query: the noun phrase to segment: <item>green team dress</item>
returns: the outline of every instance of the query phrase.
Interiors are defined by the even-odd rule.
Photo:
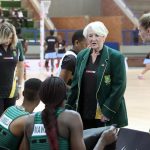
[[[8,108],[0,118],[0,145],[1,147],[5,147],[11,150],[18,150],[19,145],[22,139],[22,137],[18,137],[14,135],[13,134],[10,130],[10,125],[13,121],[19,117],[30,114],[27,112],[25,112],[24,108],[23,108],[19,106],[12,106]]]
[[[51,150],[49,142],[46,134],[45,131],[44,125],[43,125],[41,117],[41,112],[37,112],[34,117],[34,126],[32,134],[29,138],[30,148],[32,150],[42,150],[40,149],[47,150]],[[69,140],[65,138],[59,136],[58,139],[59,146],[59,150],[69,150]],[[60,108],[56,110],[56,116],[58,117],[60,113],[64,111],[64,109]]]

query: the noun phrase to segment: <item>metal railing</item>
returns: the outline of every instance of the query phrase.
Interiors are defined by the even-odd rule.
[[[136,34],[134,30],[123,30],[122,33],[122,45],[145,45],[142,41],[140,37],[139,37],[137,32]],[[23,28],[22,31],[23,36],[29,41],[29,44],[34,45],[40,44],[40,30],[38,29],[27,29]],[[62,30],[56,30],[54,31],[58,33],[56,34],[61,34],[65,41],[66,41],[66,45],[72,45],[72,43],[71,38],[73,34],[76,30],[61,29]],[[49,31],[47,31],[49,30],[45,31],[45,38],[47,34],[48,36]],[[114,42],[119,42],[117,41],[111,41]]]
[[[35,44],[40,44],[40,30],[38,29],[29,29],[23,28],[22,30],[22,34],[24,38],[25,36],[25,39],[29,41],[29,44],[33,44],[37,45]],[[58,33],[56,34],[61,34],[65,41],[66,41],[66,45],[70,45],[72,44],[71,39],[71,38],[73,34],[76,30],[68,30],[63,29],[59,30],[56,30],[54,31]],[[45,38],[48,34],[49,32],[47,29],[45,32]]]
[[[114,1],[119,7],[123,12],[130,20],[135,26],[138,26],[139,22],[138,24],[138,19],[137,18],[134,14],[125,3],[123,0],[114,0]]]

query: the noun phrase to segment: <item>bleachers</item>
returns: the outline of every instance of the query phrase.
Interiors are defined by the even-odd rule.
[[[9,0],[1,0],[0,3],[1,3],[1,7],[4,8],[21,8],[21,1],[19,0],[15,1]]]
[[[124,0],[124,1],[126,4],[134,14],[138,19],[143,13],[148,12],[150,11],[150,1],[148,0]]]
[[[12,23],[17,27],[26,28],[33,28],[34,26],[34,20],[33,22],[32,18],[28,18],[28,13],[26,9],[25,11],[25,9],[21,7],[21,0],[1,0],[0,3],[0,7],[2,8],[3,16],[5,19]],[[11,15],[13,14],[14,16]]]
[[[9,10],[7,9],[3,9],[3,11],[4,17],[8,18],[9,16]],[[28,17],[27,11],[23,9],[21,9],[23,13],[24,17]]]

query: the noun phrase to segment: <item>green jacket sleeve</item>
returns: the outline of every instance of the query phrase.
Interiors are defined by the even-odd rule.
[[[123,97],[126,87],[126,71],[125,67],[124,56],[122,54],[118,53],[118,54],[112,56],[111,60],[111,64],[110,64],[112,80],[111,92],[109,96],[105,101],[105,102],[102,107],[102,113],[107,117],[111,119],[111,118],[118,110],[122,102],[124,102],[124,95]]]

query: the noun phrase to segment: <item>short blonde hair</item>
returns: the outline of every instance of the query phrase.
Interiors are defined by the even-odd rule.
[[[101,22],[100,21],[97,21],[89,23],[85,28],[84,27],[83,34],[86,39],[88,35],[88,30],[91,28],[95,33],[101,36],[103,36],[107,37],[107,36],[109,32],[105,25]]]
[[[145,29],[148,29],[150,26],[150,12],[145,14],[144,14],[140,17],[139,22],[141,26]]]
[[[18,40],[16,33],[16,29],[15,28],[12,24],[7,22],[2,22],[4,23],[0,23],[0,44],[5,44],[3,43],[7,42],[8,38],[10,35],[11,33],[13,35],[13,39],[11,45],[10,43],[11,48],[15,49],[17,44]]]

